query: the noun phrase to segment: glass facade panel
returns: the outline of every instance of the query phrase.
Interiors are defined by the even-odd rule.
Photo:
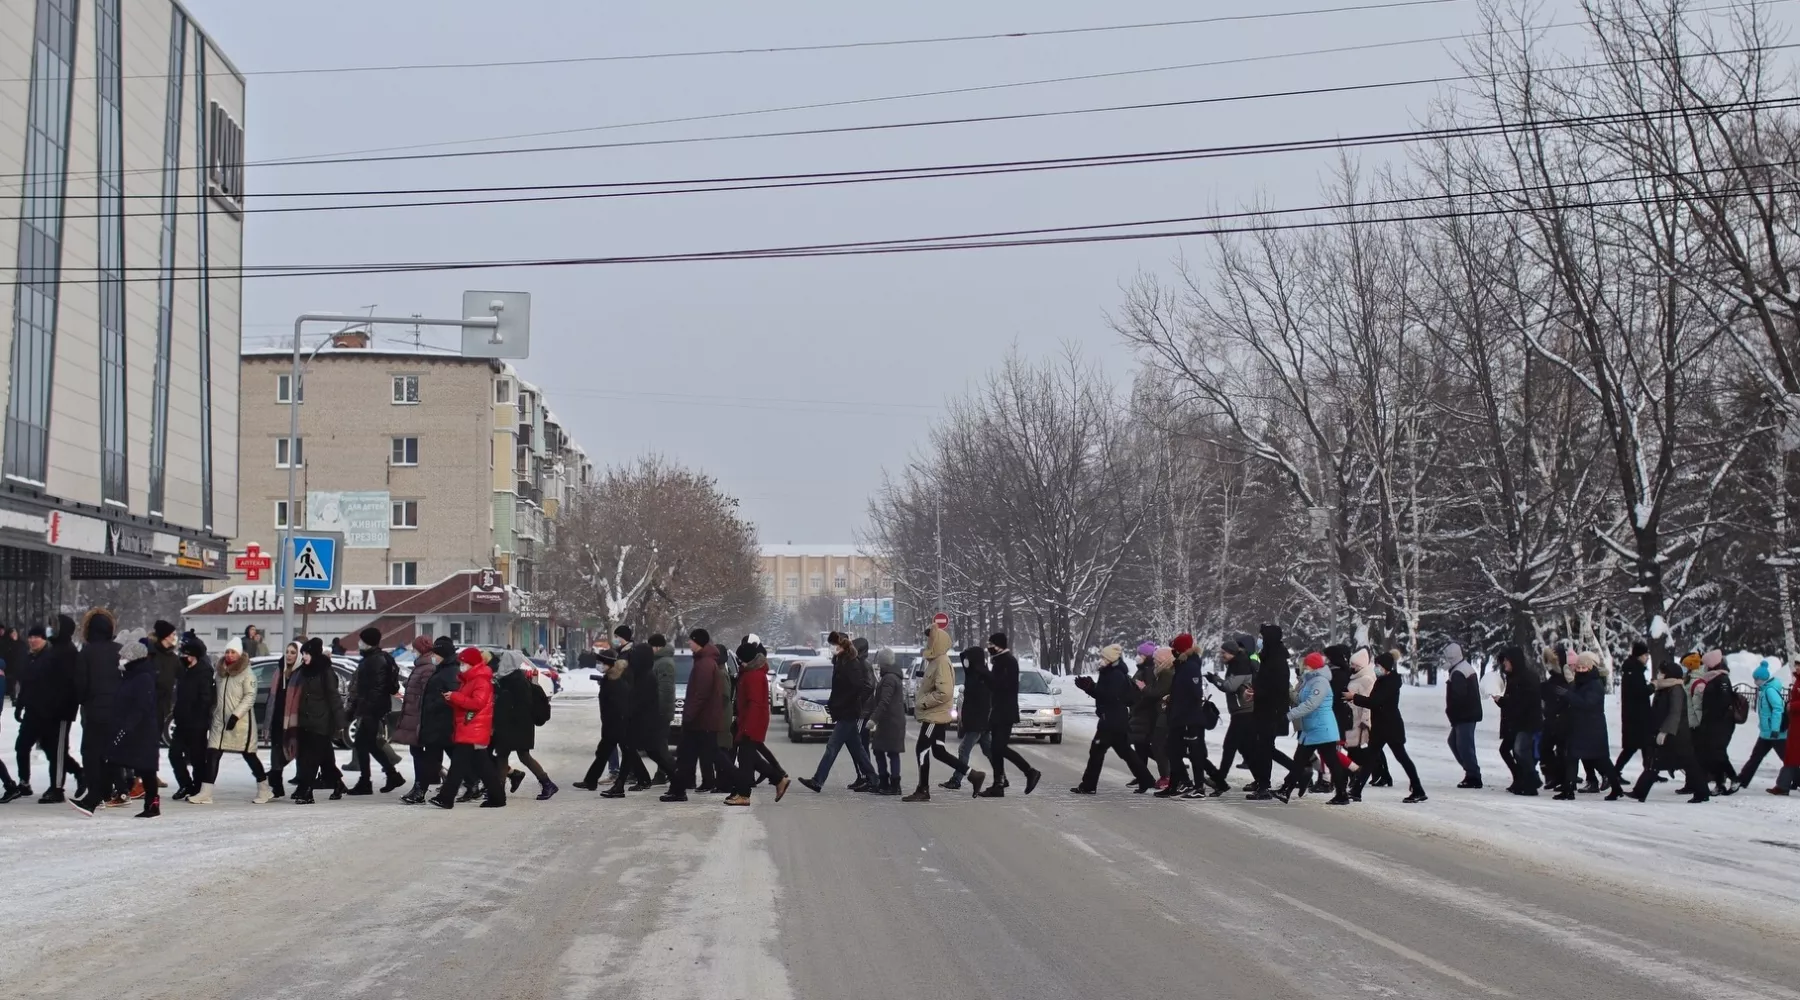
[[[188,28],[187,18],[181,8],[172,6],[168,81],[166,94],[161,207],[156,353],[152,391],[151,436],[149,463],[149,513],[161,516],[165,498],[165,469],[168,441],[168,419],[176,256],[176,226],[179,208],[181,128]]]
[[[198,289],[197,339],[198,343],[200,479],[203,529],[211,532],[213,525],[213,473],[211,399],[209,223],[208,217],[209,195],[206,184],[198,182],[195,186],[198,269]],[[207,145],[206,43],[203,37],[197,37],[195,49],[195,103],[196,165],[209,164]]]
[[[124,241],[124,205],[122,167],[122,105],[120,0],[95,0],[96,43],[98,228],[100,385],[99,404],[102,500],[122,506],[128,503]]]

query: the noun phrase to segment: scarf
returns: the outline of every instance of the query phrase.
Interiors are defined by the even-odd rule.
[[[284,757],[288,760],[296,760],[298,756],[300,703],[303,684],[296,683],[298,671],[297,669],[287,674],[284,687],[284,702],[282,708],[282,717],[284,744]]]

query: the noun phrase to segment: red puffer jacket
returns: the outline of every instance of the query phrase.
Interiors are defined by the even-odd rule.
[[[460,687],[449,694],[448,701],[456,713],[453,720],[453,739],[454,743],[485,747],[491,743],[493,723],[493,703],[494,693],[491,668],[484,663],[470,666],[461,675]]]
[[[768,685],[768,665],[766,659],[758,657],[752,664],[741,669],[736,688],[736,716],[740,738],[760,742],[766,741],[771,719],[771,709]]]

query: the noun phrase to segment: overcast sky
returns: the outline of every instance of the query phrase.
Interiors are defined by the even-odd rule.
[[[641,127],[606,126],[1454,35],[1474,25],[1475,3],[1457,2],[1245,22],[920,45],[523,67],[261,76],[281,69],[558,58],[1018,32],[1352,5],[1360,0],[1236,0],[1095,5],[1064,0],[970,4],[476,2],[452,0],[275,4],[188,0],[197,19],[248,78],[247,149],[251,161],[570,129],[595,131],[435,150],[655,139],[1068,109],[1402,79],[1454,72],[1447,43],[1435,42],[840,107]],[[298,311],[378,308],[385,313],[454,315],[464,288],[522,289],[533,293],[533,356],[519,365],[600,465],[656,450],[717,475],[771,542],[850,542],[865,523],[867,495],[914,452],[946,396],[961,392],[1014,344],[1037,356],[1076,343],[1125,381],[1133,363],[1105,321],[1134,273],[1166,270],[1182,244],[1145,242],[846,258],[249,280],[245,290],[246,341],[280,337]],[[1271,205],[1311,204],[1335,154],[1312,154],[732,194],[715,193],[543,204],[247,216],[247,261],[250,265],[621,255],[897,238],[1195,215],[1261,198]],[[1432,89],[1416,87],[1340,95],[881,132],[440,160],[251,168],[249,196],[279,192],[700,178],[1088,155],[1329,136],[1411,127],[1425,115]]]

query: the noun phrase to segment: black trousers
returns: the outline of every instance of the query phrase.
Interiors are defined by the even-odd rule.
[[[500,776],[494,755],[490,748],[458,743],[452,746],[449,772],[437,796],[444,801],[451,801],[464,781],[471,777],[479,781],[486,794],[488,802],[503,805],[506,797],[505,786]]]
[[[1385,763],[1385,751],[1390,751],[1403,769],[1409,781],[1410,790],[1414,792],[1424,792],[1415,765],[1406,750],[1404,743],[1390,743],[1386,741],[1377,741],[1351,752],[1351,756],[1364,771],[1357,778],[1365,780],[1381,773],[1377,768],[1378,763]]]
[[[207,733],[203,730],[196,733],[183,730],[178,728],[168,748],[168,760],[180,789],[196,790],[201,783],[212,780],[207,765],[208,750],[207,743]]]
[[[1184,726],[1171,726],[1168,737],[1168,752],[1172,774],[1170,779],[1172,784],[1180,784],[1190,781],[1188,763],[1192,765],[1192,783],[1197,786],[1204,782],[1210,782],[1216,789],[1227,784],[1222,774],[1209,760],[1205,739],[1205,729],[1196,724]]]
[[[68,722],[35,718],[28,710],[15,741],[15,749],[20,783],[29,784],[31,777],[31,754],[34,749],[42,752],[50,766],[51,774],[50,788],[62,788],[65,774],[73,774],[79,786],[82,778],[82,768],[68,751]]]
[[[1695,794],[1702,797],[1709,796],[1704,772],[1697,759],[1691,752],[1684,754],[1667,747],[1646,747],[1644,751],[1646,764],[1630,794],[1640,798],[1646,796],[1654,785],[1659,771],[1683,770],[1686,775],[1688,788]]]
[[[1219,769],[1221,773],[1228,775],[1237,756],[1241,754],[1247,764],[1253,757],[1253,744],[1255,736],[1255,726],[1253,718],[1248,711],[1230,716],[1227,730],[1222,743]]]
[[[429,747],[416,744],[410,748],[415,777],[411,792],[422,795],[430,786],[439,782],[442,776],[444,749],[440,747]]]
[[[371,781],[371,758],[378,759],[385,774],[393,775],[401,759],[388,740],[385,731],[386,715],[360,719],[356,749],[360,752],[356,763],[364,783]]]
[[[737,787],[736,770],[720,751],[717,733],[683,729],[671,780],[670,795],[685,794],[689,786],[685,783],[690,777],[696,763],[701,763],[705,772],[705,762],[712,761],[712,782],[705,787],[717,788],[721,783],[728,787]]]
[[[1591,779],[1597,773],[1608,788],[1621,788],[1622,784],[1619,773],[1614,767],[1611,760],[1605,757],[1589,758],[1577,758],[1565,749],[1561,771],[1564,779],[1563,789],[1572,790],[1578,785],[1582,768],[1586,768]]]
[[[1781,753],[1787,740],[1772,740],[1759,737],[1750,757],[1738,775],[1738,785],[1748,786],[1754,778],[1764,758],[1772,751],[1777,753],[1777,762],[1782,761]],[[21,762],[21,781],[24,781],[24,766]]]
[[[1346,794],[1349,770],[1339,757],[1337,744],[1333,742],[1320,744],[1303,744],[1298,748],[1283,788],[1290,790],[1302,784],[1310,783],[1310,770],[1315,754],[1322,756],[1331,774],[1335,792],[1340,797]]]
[[[298,733],[296,759],[297,768],[294,779],[296,794],[303,796],[310,793],[316,787],[334,786],[342,783],[342,774],[337,770],[331,738],[324,735],[303,731]]]
[[[1036,770],[1015,750],[1010,747],[1012,735],[1010,726],[1002,726],[990,731],[990,747],[987,754],[993,771],[995,787],[1005,782],[1005,762],[1010,761],[1028,775]]]
[[[1166,740],[1157,740],[1152,736],[1145,736],[1132,742],[1132,749],[1147,765],[1154,763],[1156,773],[1159,779],[1167,779],[1169,774],[1169,765],[1166,753]],[[1246,753],[1246,760],[1250,755]]]
[[[740,796],[749,796],[758,774],[773,785],[787,775],[764,742],[739,736],[736,746],[736,782],[733,790]]]
[[[106,738],[103,732],[105,725],[96,716],[96,712],[85,705],[81,711],[82,732],[81,747],[83,760],[88,761],[86,776],[86,787],[90,794],[97,794],[102,798],[110,798],[119,780],[119,770],[106,761]]]
[[[915,758],[919,771],[918,788],[927,788],[929,783],[929,772],[931,760],[935,758],[948,766],[959,781],[967,769],[956,755],[950,753],[944,745],[944,740],[950,728],[948,724],[922,723],[915,747]]]
[[[1278,716],[1260,716],[1252,714],[1255,739],[1250,743],[1255,755],[1251,759],[1253,779],[1258,788],[1268,789],[1271,785],[1273,769],[1279,763],[1284,769],[1292,771],[1295,761],[1277,748],[1276,743],[1285,724],[1285,718]]]
[[[659,726],[655,735],[647,737],[642,736],[624,743],[621,753],[621,766],[611,790],[623,792],[629,779],[640,776],[647,770],[643,762],[647,760],[657,765],[658,772],[668,777],[671,782],[675,782],[676,766],[670,755],[663,734],[667,730]]]
[[[217,782],[221,763],[227,752],[221,749],[214,748],[207,751],[206,782]],[[249,767],[253,777],[260,783],[267,780],[267,773],[259,756],[252,752],[233,752],[233,755],[241,756]]]
[[[1088,760],[1079,787],[1090,790],[1096,789],[1106,756],[1109,751],[1117,754],[1131,772],[1135,780],[1144,785],[1153,784],[1155,780],[1141,758],[1131,747],[1128,729],[1098,730],[1090,745]]]
[[[621,749],[620,742],[617,738],[603,730],[602,738],[596,747],[594,758],[582,780],[582,784],[597,785],[604,774],[613,753]],[[628,770],[627,763],[636,761],[639,768],[643,765],[633,753],[629,758],[621,761],[620,773],[624,774]]]

